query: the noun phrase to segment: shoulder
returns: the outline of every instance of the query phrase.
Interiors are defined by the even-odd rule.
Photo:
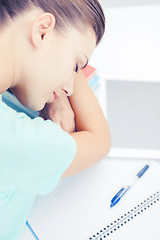
[[[1,134],[0,143],[1,146],[0,151],[0,155],[4,157],[6,166],[0,179],[4,179],[4,184],[12,184],[28,191],[45,194],[51,191],[59,181],[63,173],[69,166],[72,162],[76,154],[77,149],[75,140],[57,124],[52,122],[51,120],[46,120],[46,121],[39,117],[32,119],[23,113],[18,113],[14,110],[10,108],[4,103],[0,101],[0,130]],[[13,181],[7,183],[8,179],[5,178],[9,175]],[[19,180],[23,178],[23,181]]]

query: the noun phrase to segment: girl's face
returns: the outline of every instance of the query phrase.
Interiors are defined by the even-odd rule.
[[[20,79],[16,84],[12,90],[17,97],[23,105],[34,110],[41,110],[46,103],[50,103],[54,101],[57,97],[63,94],[71,95],[73,90],[74,79],[76,72],[82,68],[86,65],[95,47],[96,43],[95,32],[87,26],[84,32],[79,31],[74,28],[70,28],[64,33],[60,33],[56,31],[52,31],[48,32],[41,38],[41,42],[32,46],[25,52],[21,66]]]

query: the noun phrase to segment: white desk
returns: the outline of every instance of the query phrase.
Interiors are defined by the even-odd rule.
[[[30,216],[34,218],[29,220],[34,227],[41,238],[40,240],[53,240],[53,235],[56,240],[83,240],[95,233],[111,221],[132,208],[143,200],[150,196],[149,194],[158,190],[160,181],[159,174],[159,163],[150,168],[141,180],[137,183],[135,187],[126,194],[125,198],[113,209],[108,208],[111,200],[111,196],[127,182],[125,181],[136,174],[146,163],[146,161],[138,161],[134,160],[127,161],[116,159],[107,159],[94,166],[81,174],[74,177],[63,180],[59,183],[59,185],[50,196],[46,196],[45,203],[44,205],[43,199],[39,199],[42,205],[38,202]],[[129,232],[124,229],[124,231],[119,232],[118,235],[124,232],[125,238],[118,238],[121,239],[128,239],[128,235],[138,240],[145,238],[147,230],[152,237],[147,239],[154,239],[158,240],[159,238],[154,238],[155,233],[149,230],[148,226],[145,233],[144,228],[148,225],[157,232],[157,237],[159,237],[160,232],[158,226],[159,214],[158,219],[154,218],[150,222],[150,215],[148,211],[147,215],[149,219],[149,222],[145,222],[143,228],[141,220],[139,225],[135,220],[133,224],[129,225]],[[22,233],[20,240],[32,240],[34,239],[26,228]],[[136,194],[139,200],[135,199],[135,194]],[[136,225],[136,231],[132,232]],[[65,200],[65,204],[63,204],[64,198]],[[76,205],[78,202],[78,208]],[[85,222],[83,220],[85,216]],[[127,210],[126,207],[126,202],[127,204]],[[131,233],[134,235],[129,235]]]
[[[19,239],[20,240],[35,240],[35,239],[31,232],[28,228],[29,227],[25,226],[21,235]]]

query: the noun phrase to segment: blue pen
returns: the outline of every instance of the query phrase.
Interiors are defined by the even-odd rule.
[[[137,174],[127,186],[122,188],[112,199],[111,202],[110,207],[112,207],[118,203],[122,197],[135,183],[138,179],[140,179],[149,167],[149,165],[145,165]]]

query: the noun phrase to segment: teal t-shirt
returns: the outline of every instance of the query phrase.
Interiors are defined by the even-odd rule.
[[[37,194],[48,194],[55,188],[63,173],[69,166],[75,157],[76,151],[76,142],[70,135],[61,129],[59,125],[49,120],[44,121],[42,118],[38,117],[32,120],[25,113],[18,113],[14,110],[10,108],[4,103],[0,101],[0,240],[17,240],[23,228]]]

